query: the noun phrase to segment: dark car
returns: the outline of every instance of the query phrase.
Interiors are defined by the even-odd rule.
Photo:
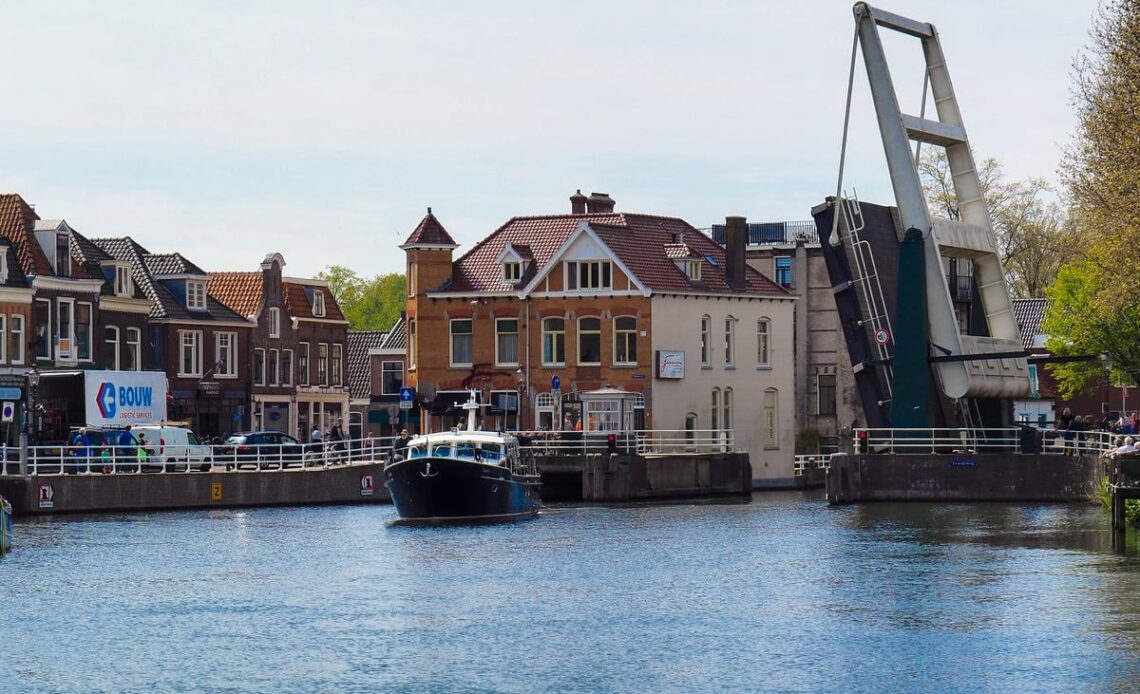
[[[215,452],[215,462],[225,462],[227,470],[237,469],[279,469],[303,466],[305,452],[304,446],[294,438],[281,432],[273,431],[260,431],[258,432],[241,432],[230,435]]]
[[[68,473],[89,472],[140,472],[139,442],[130,431],[122,428],[106,428],[84,427],[70,433],[65,454],[66,460],[65,468]]]

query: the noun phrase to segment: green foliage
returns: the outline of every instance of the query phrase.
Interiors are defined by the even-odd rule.
[[[1131,499],[1125,501],[1125,522],[1140,528],[1140,499]],[[1108,477],[1102,477],[1097,493],[1097,497],[1106,511],[1111,512],[1111,494],[1109,490]]]
[[[821,439],[821,434],[817,429],[809,427],[797,432],[795,438],[795,455],[814,455],[818,453]]]
[[[316,277],[329,282],[331,290],[352,328],[358,330],[386,330],[395,323],[405,305],[406,288],[404,275],[395,273],[380,275],[366,279],[344,266],[329,266]]]

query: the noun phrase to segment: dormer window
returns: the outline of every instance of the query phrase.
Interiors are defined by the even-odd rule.
[[[516,261],[505,261],[503,264],[503,278],[504,282],[514,283],[519,281],[521,277],[521,264]]]
[[[134,291],[130,268],[118,265],[115,269],[115,277],[114,292],[116,296],[123,297],[128,297],[133,295]]]
[[[686,259],[679,262],[678,264],[680,268],[685,274],[688,279],[695,282],[699,282],[701,279],[701,261],[694,259]]]
[[[569,261],[565,263],[566,289],[572,291],[608,289],[612,288],[612,270],[610,261],[597,260],[599,261]]]
[[[313,293],[312,310],[314,317],[325,317],[325,305],[323,292],[318,290]]]
[[[57,276],[64,277],[69,277],[71,263],[69,249],[69,236],[65,233],[56,234],[55,259],[55,272]]]
[[[187,308],[191,310],[206,310],[206,301],[205,282],[196,280],[187,280]]]

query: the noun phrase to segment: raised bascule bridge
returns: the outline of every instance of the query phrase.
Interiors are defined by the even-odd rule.
[[[1102,437],[1089,435],[1080,442],[1086,451],[1069,450],[1049,432],[1014,423],[1012,402],[1031,392],[1028,363],[1000,259],[986,199],[936,27],[857,2],[837,192],[813,211],[865,422],[854,427],[853,454],[834,456],[826,483],[830,503],[882,500],[1064,500],[1089,498],[1101,471],[1094,457],[1111,443]],[[892,207],[865,203],[843,193],[843,173],[856,63],[861,52],[895,197]],[[902,112],[880,32],[896,32],[919,40],[924,60],[922,100],[918,116]],[[922,147],[944,147],[957,204],[957,219],[932,217],[917,167]],[[927,114],[928,98],[935,113]]]

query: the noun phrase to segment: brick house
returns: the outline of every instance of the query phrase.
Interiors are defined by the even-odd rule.
[[[132,280],[151,302],[143,362],[159,365],[168,374],[170,418],[185,421],[202,436],[213,437],[248,428],[252,423],[249,411],[250,387],[249,345],[254,324],[209,295],[206,288],[208,273],[177,253],[153,254],[129,237],[109,239],[93,239],[92,243],[112,258],[130,264]]]
[[[750,451],[755,478],[765,484],[791,484],[795,425],[790,406],[793,390],[793,295],[745,264],[743,236],[728,251],[679,218],[615,212],[613,199],[597,192],[588,198],[579,192],[571,197],[571,213],[513,218],[457,259],[452,258],[457,244],[430,210],[401,247],[407,256],[407,383],[417,388],[426,431],[458,423],[455,401],[465,399],[463,390],[474,387],[489,405],[483,425],[496,428],[612,430],[651,429],[684,431],[709,430],[736,437],[736,447]]]
[[[99,295],[94,337],[97,367],[109,370],[136,370],[161,369],[163,365],[153,360],[153,351],[144,349],[152,303],[134,280],[130,263],[112,257],[84,236],[73,230],[70,235],[72,259],[83,266],[91,277],[102,278],[103,282]]]
[[[252,376],[250,405],[255,429],[277,430],[307,441],[314,424],[327,432],[335,423],[347,428],[349,408],[348,382],[345,365],[348,324],[326,283],[319,280],[283,277],[285,261],[280,253],[271,253],[262,261],[259,272],[210,272],[209,294],[256,326],[252,334],[249,356]]]

